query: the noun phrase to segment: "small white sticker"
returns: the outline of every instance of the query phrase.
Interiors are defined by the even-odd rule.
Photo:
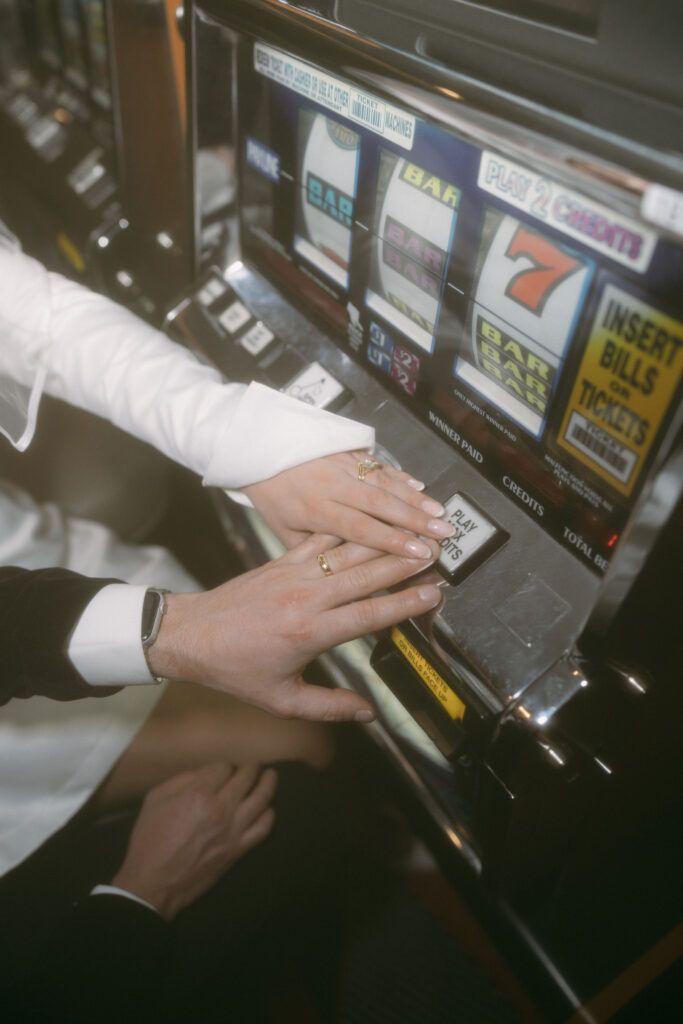
[[[63,133],[64,129],[59,123],[54,120],[52,116],[47,115],[32,124],[26,133],[26,138],[29,144],[35,149],[39,150],[46,146],[52,141]]]
[[[490,539],[496,534],[497,528],[485,516],[460,494],[456,493],[445,504],[446,512],[445,519],[454,526],[456,531],[454,535],[441,541],[442,552],[438,559],[443,569],[450,574],[460,567],[479,550]]]
[[[224,282],[218,278],[212,277],[206,283],[196,296],[202,305],[207,306],[211,304],[214,300],[225,292],[226,286]]]
[[[239,301],[235,301],[221,313],[218,319],[220,324],[228,333],[233,334],[251,318],[251,314],[247,308]]]
[[[4,108],[13,120],[20,125],[26,125],[39,113],[39,108],[37,104],[27,96],[20,93],[9,98],[5,103]]]
[[[572,410],[563,439],[566,443],[580,450],[591,460],[597,463],[609,474],[615,477],[623,484],[627,484],[638,460],[638,456],[610,434],[602,430],[594,423],[576,410]]]
[[[342,384],[319,364],[316,362],[311,364],[303,371],[289,384],[284,393],[305,403],[320,408],[326,408],[344,389]]]
[[[416,118],[405,111],[381,100],[373,95],[352,87],[344,80],[328,74],[317,67],[270,46],[256,41],[254,48],[254,69],[261,74],[335,113],[364,126],[404,149],[411,150],[414,142]]]
[[[641,213],[644,218],[679,235],[683,236],[683,193],[657,184],[652,184],[647,187],[644,193],[641,206]]]
[[[68,176],[69,183],[75,192],[80,195],[82,194],[95,184],[105,173],[105,168],[98,160],[99,151],[96,151],[97,155],[93,154],[89,154]]]
[[[240,341],[241,346],[252,355],[255,356],[261,353],[270,343],[274,337],[274,333],[260,321],[244,334]]]

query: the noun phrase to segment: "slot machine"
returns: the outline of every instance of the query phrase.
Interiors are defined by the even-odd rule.
[[[134,0],[113,4],[103,0],[60,0],[58,4],[36,2],[16,5],[27,41],[28,66],[23,77],[7,78],[0,125],[5,134],[7,208],[16,232],[45,262],[83,278],[152,321],[159,321],[161,312],[187,281],[186,205],[183,64],[182,42],[175,20],[176,2],[163,0],[141,3]],[[36,196],[39,214],[30,201]]]
[[[178,0],[125,0],[106,4],[114,88],[121,199],[125,216],[98,239],[98,259],[102,289],[153,322],[158,324],[171,301],[190,279],[188,226],[190,222],[187,199],[185,127],[184,46],[177,15]],[[92,3],[85,13],[93,12]]]
[[[682,22],[678,6],[604,2],[437,3],[418,10],[407,0],[291,5],[269,0],[197,1],[187,11],[190,139],[196,281],[171,310],[168,325],[235,381],[257,379],[304,401],[375,425],[379,460],[417,474],[444,505],[457,533],[442,544],[443,603],[438,611],[324,656],[331,680],[361,690],[379,709],[372,735],[404,775],[462,886],[482,899],[550,1020],[606,1020],[656,978],[667,980],[680,952],[680,901],[673,896],[679,858],[681,662],[680,625],[683,318],[683,82],[674,43]],[[278,551],[258,517],[218,499],[221,520],[250,565]]]
[[[51,266],[95,284],[94,257],[96,242],[105,228],[121,219],[121,207],[118,192],[118,172],[112,105],[96,74],[101,73],[104,38],[104,1],[61,0],[56,4],[37,1],[14,4],[24,34],[26,57],[24,67],[3,81],[0,120],[3,147],[2,196],[6,218],[27,249]]]
[[[13,0],[3,0],[0,4],[0,77],[3,81],[8,79],[15,73],[20,73],[22,68],[26,66],[27,61],[25,40],[17,7]]]

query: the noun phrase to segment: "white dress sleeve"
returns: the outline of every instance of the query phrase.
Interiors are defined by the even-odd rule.
[[[0,221],[0,432],[6,436],[16,448],[23,451],[28,445],[34,433],[38,407],[47,371],[49,310],[47,306],[39,307],[34,301],[30,280],[16,273],[22,261],[18,241],[4,230],[4,225]],[[24,309],[23,316],[16,312]]]
[[[369,427],[306,405],[256,383],[248,385],[224,383],[218,371],[203,364],[189,352],[116,303],[57,274],[46,271],[41,264],[19,252],[0,251],[0,327],[3,331],[0,360],[0,373],[14,379],[36,381],[35,367],[47,363],[46,392],[107,419],[200,475],[206,484],[236,490],[305,461],[344,450],[373,448],[375,432]]]

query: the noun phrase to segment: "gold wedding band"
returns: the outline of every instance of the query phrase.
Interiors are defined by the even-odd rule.
[[[357,463],[358,471],[358,480],[361,481],[365,480],[369,473],[377,469],[382,467],[382,463],[372,458],[366,458]]]
[[[323,573],[327,576],[333,575],[333,571],[327,561],[326,557],[324,553],[318,553],[317,560],[319,565]]]

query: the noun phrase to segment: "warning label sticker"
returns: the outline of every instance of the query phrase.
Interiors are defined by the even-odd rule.
[[[466,710],[465,706],[441,676],[398,628],[394,627],[392,631],[392,639],[406,659],[430,690],[443,706],[453,720],[462,719]]]
[[[360,124],[406,150],[412,150],[415,132],[416,119],[403,110],[381,100],[371,94],[353,87],[343,80],[330,75],[318,68],[273,47],[257,42],[254,46],[254,67],[257,72],[294,91],[305,98],[320,104],[330,110]]]

